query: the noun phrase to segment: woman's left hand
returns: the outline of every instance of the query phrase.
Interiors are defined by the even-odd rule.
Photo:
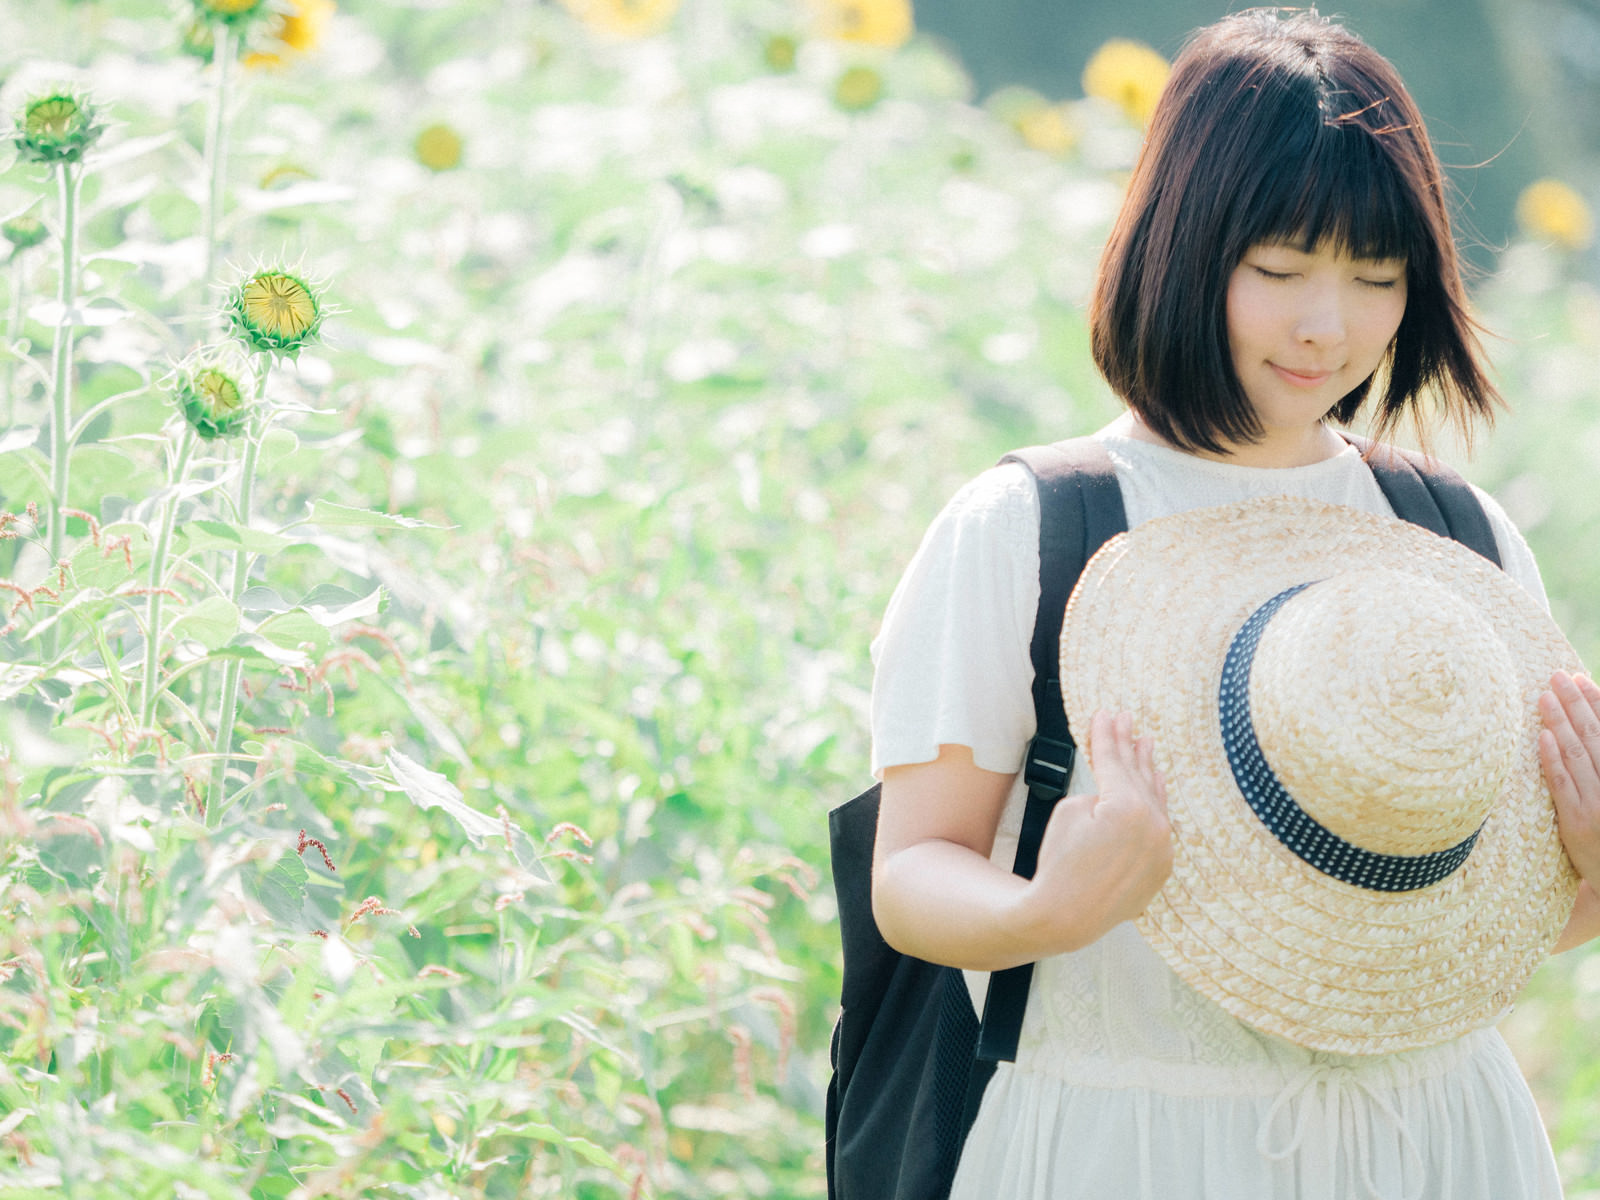
[[[1559,671],[1551,677],[1550,690],[1541,696],[1538,707],[1545,726],[1539,737],[1539,752],[1546,779],[1552,792],[1561,840],[1577,872],[1593,886],[1600,886],[1600,686],[1588,677]]]

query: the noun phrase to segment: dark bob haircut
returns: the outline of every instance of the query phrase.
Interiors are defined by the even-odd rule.
[[[1315,12],[1257,9],[1235,14],[1192,35],[1176,61],[1153,115],[1124,203],[1104,252],[1091,306],[1093,357],[1110,384],[1149,427],[1177,446],[1216,453],[1258,440],[1263,431],[1234,371],[1227,330],[1226,297],[1231,274],[1252,244],[1284,241],[1309,250],[1326,243],[1359,258],[1406,260],[1406,311],[1385,360],[1387,383],[1372,418],[1379,437],[1391,432],[1425,391],[1434,393],[1444,414],[1468,434],[1474,417],[1491,420],[1500,398],[1485,374],[1474,323],[1469,314],[1445,201],[1443,176],[1419,112],[1394,68],[1359,38]],[[1362,407],[1374,382],[1370,377],[1335,404],[1330,416],[1347,425]]]

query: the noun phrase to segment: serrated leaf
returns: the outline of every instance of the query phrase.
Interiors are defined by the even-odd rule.
[[[396,783],[422,809],[441,808],[460,825],[473,845],[481,849],[493,838],[503,845],[509,831],[512,852],[521,866],[547,880],[548,876],[538,861],[532,841],[514,822],[480,812],[467,804],[460,790],[444,776],[428,769],[399,751],[391,750],[386,758]]]
[[[285,854],[268,868],[245,872],[244,879],[246,888],[276,922],[294,928],[302,924],[302,911],[306,896],[307,871],[299,857]]]
[[[422,520],[383,512],[346,506],[323,500],[310,501],[308,521],[326,527],[407,528],[443,528]]]

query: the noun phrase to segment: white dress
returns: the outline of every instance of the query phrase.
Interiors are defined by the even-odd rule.
[[[998,1068],[964,1150],[951,1200],[1558,1200],[1562,1191],[1549,1144],[1527,1085],[1501,1036],[1490,1026],[1436,1047],[1387,1056],[1352,1057],[1313,1052],[1250,1029],[1177,978],[1128,923],[1081,951],[1046,959],[1035,970],[1017,1061]],[[1031,479],[1020,465],[990,470],[959,491],[931,527],[892,598],[873,650],[873,769],[936,759],[941,743],[970,746],[976,765],[995,772],[1017,772],[1034,729],[1028,648],[1038,600],[1038,501]],[[1122,489],[1130,528],[1152,517],[1269,494],[1298,495],[1384,514],[1393,513],[1355,449],[1309,466],[1275,469],[1216,462],[1102,431]],[[1527,545],[1498,505],[1481,492],[1507,571],[1543,603],[1543,587]],[[1013,788],[992,857],[1010,868],[1025,793],[1020,780]],[[1095,788],[1081,754],[1069,788],[1074,794]],[[980,998],[985,976],[968,976]]]

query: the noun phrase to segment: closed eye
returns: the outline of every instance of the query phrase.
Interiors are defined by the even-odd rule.
[[[1395,288],[1399,282],[1399,278],[1393,278],[1389,279],[1361,279],[1360,282],[1364,285],[1371,288],[1379,290],[1391,290]]]
[[[1287,280],[1293,277],[1294,272],[1281,272],[1269,270],[1263,267],[1252,264],[1252,269],[1264,278],[1271,280],[1280,281]]]

